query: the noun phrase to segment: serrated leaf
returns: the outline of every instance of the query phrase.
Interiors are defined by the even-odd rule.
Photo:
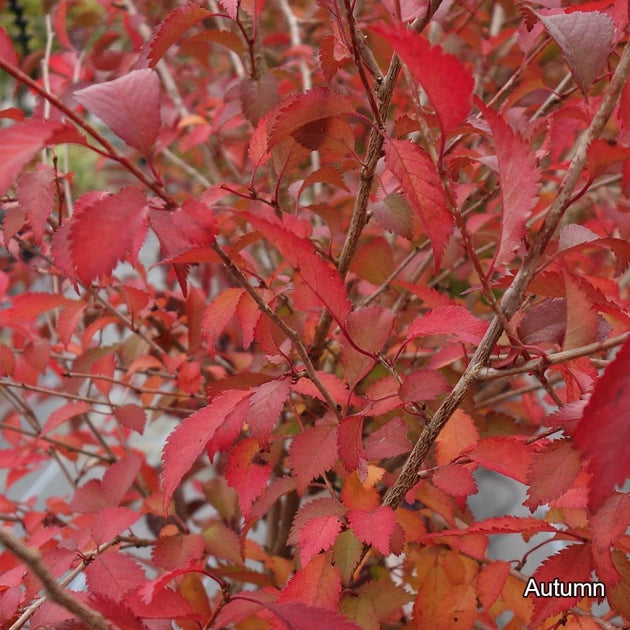
[[[367,459],[363,446],[362,433],[364,416],[356,415],[345,417],[340,423],[337,430],[337,441],[339,456],[346,469],[350,472],[357,470],[357,474],[362,482],[366,480],[367,476]]]
[[[409,428],[406,422],[401,418],[397,417],[387,422],[368,437],[365,446],[365,453],[368,459],[383,459],[397,456],[409,452],[412,448],[412,444],[408,437]]]
[[[608,57],[615,45],[615,25],[612,19],[605,14],[598,11],[572,11],[574,12],[551,15],[536,13],[545,28],[559,46],[573,76],[581,91],[586,95],[597,76],[605,70]]]
[[[471,108],[471,98],[474,86],[474,80],[471,74],[455,56],[443,52],[439,46],[431,46],[424,36],[407,28],[383,26],[379,26],[373,29],[386,39],[406,65],[413,76],[420,82],[439,118],[443,138],[466,118]]]
[[[155,29],[151,37],[145,44],[140,56],[141,62],[140,67],[144,58],[148,59],[149,67],[153,68],[169,49],[187,29],[202,20],[213,16],[212,12],[204,8],[195,2],[189,2],[184,5],[178,7],[169,12],[165,19],[161,21]]]
[[[407,375],[400,386],[399,395],[403,402],[410,402],[427,401],[432,400],[449,389],[448,383],[446,379],[440,372],[433,370],[418,370]]]
[[[552,343],[561,344],[565,334],[566,326],[566,299],[560,298],[546,298],[541,302],[530,307],[526,312],[517,329],[519,337],[523,343],[528,344]]]
[[[282,623],[287,630],[320,630],[325,627],[328,630],[361,630],[357,625],[349,621],[344,617],[334,612],[323,609],[292,602],[271,603],[264,604]]]
[[[446,464],[439,467],[432,476],[431,480],[436,487],[451,496],[458,497],[464,497],[478,493],[477,485],[470,469],[460,464]]]
[[[259,460],[260,446],[257,440],[253,438],[245,438],[235,445],[229,455],[225,475],[228,484],[236,490],[238,494],[239,507],[245,519],[249,518],[253,502],[264,490],[268,483],[271,471],[270,465]]]
[[[628,396],[630,389],[630,342],[626,341],[595,385],[594,390],[581,418],[574,436],[575,443],[588,459],[587,470],[592,473],[589,485],[589,507],[595,512],[613,491],[615,485],[623,483],[630,477],[630,424],[627,420]]]
[[[93,541],[98,545],[105,544],[124,532],[140,518],[142,514],[125,507],[106,507],[98,512],[97,517],[92,527],[91,533]]]
[[[148,209],[145,196],[138,188],[128,187],[114,194],[102,196],[91,203],[76,204],[75,213],[67,223],[70,259],[77,277],[84,283],[88,284],[97,277],[110,274],[118,262],[128,255],[134,260],[137,256],[146,234]]]
[[[134,70],[123,76],[108,82],[90,86],[74,92],[74,99],[102,120],[122,139],[129,145],[145,155],[150,155],[161,125],[159,101],[160,82],[157,73],[151,69]]]
[[[214,356],[216,344],[226,326],[235,315],[239,301],[245,292],[245,289],[232,287],[224,290],[212,300],[204,310],[202,326],[203,334],[207,341],[209,353]]]
[[[481,110],[493,133],[501,185],[502,207],[502,218],[500,242],[496,257],[498,264],[511,262],[515,251],[521,244],[526,232],[526,222],[536,202],[538,192],[539,172],[536,165],[535,156],[521,136],[514,132],[503,119],[491,109],[480,106]]]
[[[2,167],[0,171],[0,195],[4,195],[22,169],[47,143],[55,131],[60,128],[60,123],[40,120],[30,120],[22,123],[17,123],[9,127],[0,129],[0,163]]]
[[[332,565],[328,555],[320,554],[312,559],[292,576],[287,584],[279,594],[277,602],[297,602],[333,611],[337,610],[341,592],[341,576],[338,568]]]
[[[237,19],[238,9],[241,0],[218,0],[223,7],[228,15],[231,19],[235,20]]]
[[[445,195],[439,176],[431,159],[421,147],[408,141],[404,141],[388,138],[385,144],[385,159],[387,167],[392,171],[401,184],[405,197],[417,214],[424,229],[431,242],[435,261],[435,270],[439,269],[443,253],[454,228],[454,218],[447,208]]]
[[[317,87],[302,93],[294,95],[281,104],[269,122],[269,136],[268,141],[270,149],[293,135],[306,125],[332,116],[355,115],[356,107],[348,97],[323,87]]]
[[[278,248],[288,262],[296,271],[308,287],[322,304],[326,307],[337,322],[342,324],[352,308],[347,296],[343,281],[337,270],[317,253],[313,245],[309,240],[301,238],[288,229],[284,224],[277,222],[272,222],[247,213],[246,217],[248,221]]]
[[[587,543],[571,545],[545,560],[541,566],[534,572],[533,579],[537,585],[551,583],[555,580],[566,583],[590,582],[593,566],[593,561],[591,545]],[[534,596],[534,615],[531,621],[532,627],[536,627],[546,619],[561,612],[567,611],[583,597],[578,596],[564,597],[540,597]]]
[[[371,207],[372,212],[375,219],[379,224],[387,230],[400,235],[408,239],[413,239],[413,221],[412,208],[404,197],[397,193],[389,193],[383,200],[376,203]]]
[[[363,549],[363,545],[352,530],[348,529],[338,535],[333,547],[333,560],[336,566],[339,567],[343,581],[347,583],[351,580],[353,573],[361,558]]]
[[[462,306],[455,305],[439,306],[426,314],[419,316],[410,324],[407,335],[408,341],[422,335],[432,335],[443,334],[456,337],[465,343],[477,344],[481,341],[488,327],[489,323],[478,319]]]
[[[537,507],[561,496],[571,487],[581,468],[579,454],[573,447],[571,442],[565,439],[553,441],[534,453],[528,473],[528,498],[523,504],[533,512]]]
[[[122,602],[126,595],[145,583],[146,576],[140,565],[130,557],[116,550],[108,550],[107,552],[96,556],[85,569],[85,573],[90,593],[102,595]]]
[[[33,169],[22,173],[17,182],[17,190],[20,207],[24,209],[36,243],[40,244],[47,227],[47,221],[54,208],[55,189],[54,185],[55,177],[54,168],[44,164],[39,164]]]
[[[201,559],[204,556],[205,544],[204,536],[200,534],[183,534],[179,532],[173,535],[160,535],[156,541],[152,550],[152,559],[155,565],[160,568],[170,570],[189,565],[193,561]]]
[[[525,443],[524,439],[514,436],[488,437],[480,441],[473,450],[469,452],[469,457],[475,462],[490,470],[500,473],[523,483],[527,483],[527,477],[533,454],[533,447]]]
[[[215,398],[210,404],[187,417],[168,437],[162,453],[163,468],[161,479],[164,496],[163,503],[165,511],[175,490],[184,476],[190,469],[198,457],[203,453],[207,443],[212,439],[217,429],[240,401],[247,395],[247,391],[233,390],[228,390]]]
[[[333,424],[321,424],[307,429],[295,437],[289,448],[289,462],[297,483],[297,489],[300,496],[305,493],[311,481],[333,467],[337,459],[337,427]]]
[[[275,379],[254,388],[249,400],[249,406],[246,417],[252,435],[263,442],[267,441],[279,417],[290,390],[290,383],[289,379]]]
[[[388,506],[382,505],[371,511],[357,510],[351,510],[348,515],[349,525],[360,540],[368,545],[372,546],[385,556],[390,553],[390,540],[396,525],[396,517],[394,511]]]

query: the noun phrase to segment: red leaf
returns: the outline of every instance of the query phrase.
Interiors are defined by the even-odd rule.
[[[300,496],[305,493],[311,480],[321,475],[334,466],[337,459],[337,444],[336,431],[337,427],[333,424],[321,424],[316,426],[308,428],[293,439],[289,449],[289,462],[297,483],[297,489]]]
[[[68,255],[78,278],[85,284],[102,275],[109,275],[118,262],[128,255],[135,259],[144,240],[147,223],[147,209],[145,195],[135,188],[128,187],[115,194],[104,196],[94,200],[95,196],[86,195],[86,203],[75,205],[75,212],[70,221],[63,224],[67,232],[58,231],[54,240],[62,233],[68,240],[69,251],[54,250],[55,261],[64,271],[68,263],[58,259],[63,255]]]
[[[0,163],[2,167],[0,171],[0,195],[4,194],[10,187],[14,179],[22,169],[45,145],[54,132],[60,128],[60,123],[47,121],[29,120],[28,122],[18,123],[6,128],[0,129]]]
[[[264,607],[271,611],[282,623],[286,630],[322,630],[323,627],[327,630],[361,630],[359,626],[349,621],[344,617],[336,613],[320,608],[308,606],[300,603],[288,602],[280,603],[265,603]]]
[[[519,534],[539,532],[557,532],[556,528],[551,524],[534,517],[498,516],[500,517],[493,517],[474,523],[463,529],[442,530],[434,533],[424,535],[422,539],[430,540],[447,536],[462,536],[479,533],[488,534],[507,534],[514,533]]]
[[[593,393],[585,409],[574,436],[575,443],[589,459],[587,468],[592,474],[590,485],[589,506],[592,511],[596,511],[613,491],[615,485],[622,483],[630,477],[630,424],[627,420],[627,411],[630,404],[628,397],[630,390],[630,341],[626,341],[595,386]]]
[[[403,27],[388,27],[380,25],[373,30],[385,38],[392,46],[398,55],[408,67],[412,75],[420,82],[439,118],[443,138],[466,118],[471,108],[471,98],[474,86],[474,80],[471,74],[455,56],[444,53],[439,46],[431,46],[423,36]]]
[[[348,515],[349,525],[360,540],[365,543],[375,548],[384,555],[389,555],[390,551],[390,540],[396,526],[396,516],[393,510],[388,506],[382,505],[369,512],[361,510],[351,510]]]
[[[163,450],[162,458],[163,462],[162,481],[164,509],[166,509],[175,490],[184,476],[203,452],[207,444],[213,437],[217,429],[240,401],[247,395],[247,391],[237,390],[227,390],[212,400],[210,404],[187,417],[169,436]]]
[[[341,592],[341,576],[338,568],[332,566],[327,555],[322,554],[315,557],[301,569],[294,574],[278,596],[277,602],[297,602],[333,611],[337,611]]]
[[[533,512],[540,505],[548,503],[564,494],[573,484],[581,468],[579,454],[573,447],[569,440],[556,440],[546,445],[540,450],[534,453],[528,473],[528,498],[523,504]]]
[[[246,212],[245,218],[269,240],[283,255],[287,261],[295,270],[321,303],[325,305],[337,323],[342,324],[351,309],[351,305],[347,297],[343,281],[336,268],[324,260],[316,251],[313,245],[309,240],[301,238],[288,229],[283,223],[268,221]]]
[[[528,470],[531,464],[533,455],[531,446],[525,444],[524,439],[511,436],[486,438],[480,441],[478,445],[468,454],[472,460],[488,469],[512,478],[525,484],[527,483]]]
[[[408,402],[427,401],[432,400],[449,389],[448,383],[446,379],[440,372],[432,370],[418,370],[407,375],[399,389],[399,395],[403,402]]]
[[[310,501],[301,506],[294,519],[288,539],[289,544],[297,544],[299,540],[299,533],[306,523],[314,519],[332,516],[337,517],[344,515],[347,511],[343,504],[335,499],[325,497]]]
[[[455,336],[465,343],[478,344],[483,337],[488,327],[489,323],[478,319],[462,306],[453,305],[451,306],[440,306],[429,312],[416,318],[410,325],[407,335],[407,341],[419,336],[443,334]]]
[[[152,559],[156,566],[169,570],[176,569],[183,566],[187,566],[193,561],[201,559],[204,555],[205,549],[205,538],[200,534],[178,534],[172,535],[164,535],[159,537],[153,548],[152,555]]]
[[[526,344],[555,343],[560,345],[564,338],[566,327],[566,300],[561,298],[547,298],[529,308],[518,326],[518,335],[522,342]]]
[[[98,512],[96,519],[92,527],[92,539],[97,545],[101,545],[112,540],[116,536],[120,535],[138,520],[142,514],[125,507],[107,507]]]
[[[363,445],[362,434],[364,417],[357,415],[345,417],[339,424],[337,434],[337,440],[339,456],[345,467],[350,472],[357,471],[360,480],[363,482],[367,479],[367,460]]]
[[[371,460],[376,459],[381,459],[393,457],[409,452],[412,448],[412,444],[407,436],[409,428],[406,422],[401,418],[396,417],[389,421],[369,436],[366,442],[365,450],[367,458]]]
[[[70,402],[63,405],[51,413],[45,423],[41,430],[41,435],[45,435],[59,426],[68,419],[87,412],[91,410],[91,407],[88,403],[81,401]]]
[[[445,464],[436,470],[431,479],[435,486],[444,492],[455,497],[464,497],[477,493],[477,485],[470,469],[460,464]]]
[[[264,490],[268,483],[271,471],[270,465],[259,461],[260,449],[258,441],[253,438],[244,438],[229,453],[225,476],[228,484],[237,491],[240,509],[245,519],[249,519],[253,502]]]
[[[212,356],[214,354],[216,343],[225,328],[236,312],[239,301],[246,291],[241,288],[228,288],[215,297],[206,308],[203,316],[202,331],[208,342],[208,349]]]
[[[342,524],[337,515],[323,516],[309,520],[299,531],[298,536],[300,560],[302,565],[308,563],[315,555],[332,547],[342,528]]]
[[[146,575],[140,566],[130,557],[118,551],[112,550],[99,555],[86,567],[85,572],[90,593],[102,595],[122,602],[126,595],[146,582]]]
[[[204,8],[195,2],[189,2],[170,11],[166,18],[156,27],[150,39],[145,43],[138,66],[143,67],[147,58],[149,67],[153,68],[169,49],[186,30],[198,22],[212,16],[212,12]]]
[[[608,16],[598,11],[575,11],[567,14],[545,15],[537,13],[539,19],[560,48],[572,74],[581,91],[586,95],[595,79],[605,70],[608,57],[614,47],[616,34],[614,21]]]
[[[54,208],[55,189],[54,185],[55,175],[53,168],[43,164],[39,164],[33,169],[22,173],[18,180],[17,187],[18,199],[21,207],[25,210],[26,216],[32,229],[35,242],[40,244],[47,227],[47,221]]]
[[[497,262],[501,264],[511,261],[515,251],[521,244],[526,232],[525,225],[536,202],[538,192],[539,172],[536,166],[535,156],[525,141],[509,127],[503,118],[490,109],[484,107],[479,103],[480,108],[493,133],[501,185],[503,216],[500,243],[496,258]]]
[[[10,64],[10,65],[18,67],[20,63],[11,38],[4,28],[0,27],[0,59]]]
[[[129,145],[145,155],[150,153],[159,131],[161,123],[159,101],[160,84],[158,74],[152,69],[134,70],[123,76],[108,82],[95,85],[76,91],[73,96],[78,102],[101,119],[121,138]]]
[[[630,519],[630,494],[615,493],[608,498],[597,512],[589,517],[589,522],[592,535],[593,554],[596,572],[599,578],[610,587],[619,582],[621,576],[613,560],[610,548],[626,533]]]
[[[385,160],[388,167],[400,182],[405,196],[418,216],[423,228],[430,239],[435,260],[435,270],[439,268],[443,252],[454,229],[454,218],[447,208],[444,192],[439,176],[431,159],[421,147],[408,141],[397,140],[388,138],[385,147]]]
[[[334,92],[326,88],[317,87],[303,93],[295,94],[279,107],[269,121],[269,128],[268,150],[284,140],[292,136],[306,125],[332,116],[351,115],[356,114],[356,107],[348,97]]]
[[[32,293],[25,293],[12,297],[12,301],[11,306],[0,311],[0,326],[6,326],[15,325],[17,322],[33,320],[43,313],[63,305],[71,305],[76,302],[59,294],[34,292]]]
[[[279,417],[290,389],[290,380],[283,378],[270,381],[254,388],[249,400],[249,408],[245,419],[249,423],[251,435],[263,442],[267,441]]]
[[[115,408],[114,414],[117,420],[124,426],[141,434],[143,434],[145,425],[147,420],[144,410],[141,406],[131,403],[124,405]]]
[[[387,230],[411,240],[413,237],[413,219],[412,210],[409,204],[402,195],[395,193],[389,193],[383,200],[373,204],[372,210],[375,220],[383,227]]]
[[[510,564],[502,561],[495,561],[481,568],[477,578],[477,593],[485,611],[489,610],[501,594],[503,590],[510,572]]]
[[[590,544],[573,544],[547,559],[534,573],[532,578],[540,588],[544,582],[547,587],[555,581],[573,584],[580,582],[590,582],[593,568],[593,558]],[[580,600],[582,596],[567,597],[563,596],[547,597],[534,597],[534,614],[531,620],[531,627],[536,627],[547,618],[570,609]],[[528,587],[526,586],[524,593],[526,593]],[[534,593],[530,591],[529,596]]]

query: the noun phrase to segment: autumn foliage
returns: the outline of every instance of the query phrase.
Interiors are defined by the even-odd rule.
[[[0,618],[4,629],[32,628],[305,630],[622,628],[630,624],[630,294],[630,108],[628,6],[626,2],[345,0],[63,1],[43,3],[41,41],[25,52],[12,28],[0,31],[0,85],[7,96],[0,112],[1,269],[0,274],[0,479]],[[468,499],[484,500],[484,470],[528,488],[522,511],[478,519]],[[536,582],[604,583],[606,598],[522,596],[532,574]],[[499,533],[530,542],[547,558],[533,567],[522,557],[496,559],[488,545]],[[52,471],[56,481],[38,495],[24,495],[24,487]]]

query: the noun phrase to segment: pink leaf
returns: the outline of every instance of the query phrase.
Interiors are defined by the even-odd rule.
[[[73,96],[82,105],[105,122],[113,131],[129,145],[145,155],[150,154],[161,124],[160,118],[159,95],[160,86],[158,74],[152,69],[134,70],[123,76],[108,82],[95,85],[76,91]]]
[[[486,438],[480,441],[478,445],[469,453],[469,457],[475,462],[490,470],[500,473],[523,483],[527,483],[528,472],[533,456],[533,447],[525,443],[524,439],[512,436],[500,436]]]
[[[217,429],[240,401],[247,395],[247,391],[237,390],[228,390],[214,398],[210,404],[189,416],[170,434],[164,447],[162,456],[163,464],[162,481],[164,508],[166,509],[173,493],[184,476],[203,452],[207,444],[213,437]]]
[[[337,458],[336,426],[331,424],[321,424],[307,429],[294,438],[289,449],[289,462],[297,483],[297,490],[300,495],[304,494],[311,480],[319,476],[334,466]]]
[[[435,260],[435,269],[439,268],[442,256],[454,228],[454,218],[447,208],[443,189],[439,176],[431,159],[421,147],[408,141],[397,140],[389,138],[385,146],[385,161],[387,166],[400,182],[405,196],[418,216],[423,227],[431,242]]]
[[[88,403],[81,401],[70,402],[60,407],[51,413],[41,430],[41,434],[44,435],[55,429],[68,419],[87,412],[92,409]]]
[[[140,434],[143,434],[145,425],[147,420],[145,412],[141,406],[131,403],[124,405],[115,408],[114,414],[116,418],[121,424],[129,429],[133,430]]]
[[[236,20],[237,18],[238,9],[240,2],[239,0],[219,0],[221,5],[223,6],[226,12],[231,19]]]
[[[471,74],[455,56],[444,53],[439,46],[431,46],[423,36],[403,27],[389,27],[380,25],[373,30],[386,38],[409,69],[412,75],[420,82],[439,118],[443,136],[444,137],[464,120],[470,111],[474,80]]]
[[[309,522],[315,519],[331,517],[338,518],[345,514],[347,510],[344,505],[334,499],[325,497],[310,501],[301,506],[294,519],[288,539],[289,544],[297,544],[299,541],[299,534],[303,527]]]
[[[17,189],[19,204],[25,211],[32,230],[35,242],[40,244],[47,227],[47,221],[54,208],[55,189],[54,185],[55,175],[53,168],[43,164],[39,164],[33,169],[25,172],[18,178]]]
[[[536,166],[535,156],[525,141],[509,127],[503,118],[490,109],[480,106],[481,110],[492,131],[494,138],[500,178],[503,207],[503,216],[500,243],[496,258],[499,263],[507,263],[512,259],[515,251],[520,245],[525,235],[525,224],[536,202],[538,192],[539,172]]]
[[[384,555],[390,554],[390,540],[396,526],[396,516],[393,510],[388,506],[383,505],[370,512],[359,510],[351,510],[348,515],[348,519],[350,526],[359,539],[363,542],[375,548]]]
[[[18,123],[6,128],[0,129],[0,163],[2,167],[0,171],[0,195],[4,194],[10,187],[14,179],[22,169],[46,144],[56,130],[60,128],[60,124],[56,122],[33,120],[27,122]]]
[[[208,347],[209,351],[213,356],[217,341],[223,333],[224,329],[233,317],[236,311],[239,301],[246,291],[241,288],[228,288],[215,297],[205,309],[203,317],[202,330],[208,342]]]
[[[477,485],[469,468],[459,464],[446,464],[438,468],[432,476],[432,481],[435,486],[444,492],[455,497],[464,497],[477,493]]]
[[[615,484],[621,484],[630,477],[630,424],[627,420],[627,411],[630,403],[628,399],[630,388],[630,341],[626,341],[596,384],[592,395],[585,409],[574,436],[575,443],[589,459],[587,467],[592,474],[590,485],[589,506],[594,512],[603,504],[608,495],[612,494]]]
[[[592,84],[599,74],[605,71],[607,59],[615,44],[615,25],[612,19],[605,14],[598,11],[575,11],[570,13],[550,15],[537,14],[543,25],[559,46],[573,76],[581,91],[586,95]]]

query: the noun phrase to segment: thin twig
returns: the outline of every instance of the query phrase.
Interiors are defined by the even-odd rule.
[[[34,572],[41,582],[51,600],[57,603],[95,630],[109,630],[109,626],[101,614],[77,599],[58,584],[53,575],[43,561],[41,555],[37,550],[27,546],[18,538],[4,527],[0,527],[0,541],[4,546],[21,560]]]

